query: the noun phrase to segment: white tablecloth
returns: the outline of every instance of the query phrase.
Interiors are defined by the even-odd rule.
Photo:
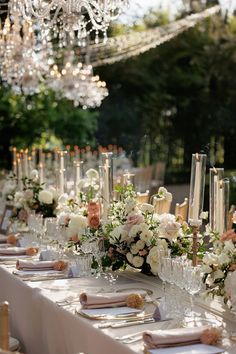
[[[128,333],[135,333],[147,329],[175,327],[174,321],[155,323],[116,329],[100,329],[96,328],[97,322],[83,318],[75,313],[75,308],[80,307],[79,303],[63,307],[58,305],[56,301],[62,300],[69,296],[76,296],[83,290],[94,289],[92,290],[97,291],[103,287],[108,285],[104,279],[86,278],[51,280],[33,282],[29,281],[23,281],[19,278],[11,273],[12,269],[8,266],[1,265],[0,268],[0,301],[8,300],[10,304],[11,318],[11,334],[19,339],[23,346],[23,351],[28,354],[76,354],[80,353],[91,354],[126,354],[143,353],[143,347],[142,340],[129,345],[124,344],[114,338]],[[121,288],[137,287],[150,289],[154,292],[153,296],[155,297],[161,294],[161,286],[157,278],[144,276],[144,275],[137,273],[124,272],[119,278],[117,286]],[[227,330],[236,330],[236,318],[227,312],[223,315],[228,319],[225,321]],[[236,354],[236,342],[232,342],[226,353]],[[214,306],[217,315],[223,312],[221,308],[218,309]]]

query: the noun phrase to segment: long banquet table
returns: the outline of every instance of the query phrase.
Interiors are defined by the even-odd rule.
[[[176,320],[142,325],[135,325],[131,327],[101,329],[97,327],[98,321],[89,320],[76,314],[75,309],[80,307],[80,303],[75,303],[64,306],[59,306],[60,301],[70,296],[77,297],[82,290],[91,290],[96,291],[109,285],[104,279],[91,277],[81,278],[34,281],[24,281],[12,273],[14,266],[1,264],[0,269],[0,301],[8,300],[10,305],[11,331],[12,336],[18,338],[22,344],[22,352],[29,354],[76,354],[80,353],[89,354],[126,354],[143,353],[143,344],[141,340],[130,344],[124,344],[114,338],[117,336],[134,333],[148,329],[176,328]],[[160,281],[154,277],[149,277],[139,273],[126,271],[121,273],[115,286],[120,289],[137,287],[151,289],[154,298],[161,295],[162,289]],[[210,304],[199,300],[195,305],[204,315],[215,316],[222,319],[227,332],[236,331],[236,316],[222,308],[220,304],[214,303]],[[236,342],[225,339],[226,349],[225,353],[236,354]]]

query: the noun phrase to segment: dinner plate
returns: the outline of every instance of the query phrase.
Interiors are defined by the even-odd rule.
[[[135,293],[143,291],[145,291],[147,295],[152,295],[153,293],[153,291],[149,289],[136,287],[131,287],[133,288],[123,288],[119,289],[121,288],[115,290],[115,292],[129,292],[131,291]]]
[[[42,276],[61,275],[63,274],[62,271],[48,270],[14,270],[12,273],[19,276],[25,276],[29,275],[30,276],[38,276],[38,275]]]
[[[76,310],[76,313],[86,318],[96,320],[121,320],[121,321],[126,319],[133,320],[150,318],[153,315],[149,313],[145,313],[145,311],[141,311],[136,309],[125,307],[118,307],[116,308],[92,309],[84,309]]]
[[[194,345],[190,345],[175,347],[170,348],[152,349],[147,352],[150,354],[198,354],[217,354],[222,353],[225,351],[223,349],[209,345],[200,344],[196,344]]]

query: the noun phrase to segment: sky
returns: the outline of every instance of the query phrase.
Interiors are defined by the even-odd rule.
[[[125,9],[124,14],[123,14],[121,19],[126,22],[135,17],[139,17],[143,15],[149,8],[159,8],[164,10],[168,10],[170,14],[172,14],[176,13],[182,2],[181,0],[130,0],[130,4],[128,9]]]
[[[121,19],[125,22],[129,22],[133,18],[138,16],[139,17],[143,15],[150,7],[159,8],[163,10],[168,10],[170,17],[174,16],[178,11],[178,9],[180,9],[182,4],[182,0],[130,0],[130,4],[128,9],[125,10],[125,14],[124,15],[123,14]],[[232,13],[235,9],[236,11],[236,0],[219,0],[219,5],[220,3],[223,13],[226,9],[230,13]]]

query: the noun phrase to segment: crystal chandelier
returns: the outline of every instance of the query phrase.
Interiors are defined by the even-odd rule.
[[[47,57],[46,53],[49,45],[48,43],[40,43],[39,39],[35,36],[32,24],[26,21],[22,21],[20,14],[16,12],[11,16],[11,20],[8,16],[1,32],[0,40],[1,46],[1,59],[0,72],[3,83],[10,86],[14,93],[19,94],[31,95],[39,92],[40,83],[42,80],[42,75],[48,70]]]
[[[69,100],[73,101],[75,106],[82,106],[82,109],[99,107],[101,104],[103,99],[108,95],[108,91],[106,87],[106,83],[103,81],[101,81],[98,75],[94,76],[93,74],[93,70],[91,65],[85,65],[81,63],[73,64],[73,61],[70,56],[66,61],[66,63],[61,71],[59,70],[57,65],[53,65],[48,79],[47,80],[47,85],[56,92],[58,97],[63,97]]]
[[[95,42],[98,42],[99,31],[103,33],[104,39],[106,39],[107,30],[111,21],[117,18],[122,11],[128,4],[128,0],[11,0],[11,9],[19,8],[24,18],[31,21],[35,19],[44,23],[48,28],[52,28],[55,36],[59,28],[59,38],[65,39],[66,33],[74,39],[75,35],[78,39],[78,44],[83,45],[91,32],[95,32]]]

